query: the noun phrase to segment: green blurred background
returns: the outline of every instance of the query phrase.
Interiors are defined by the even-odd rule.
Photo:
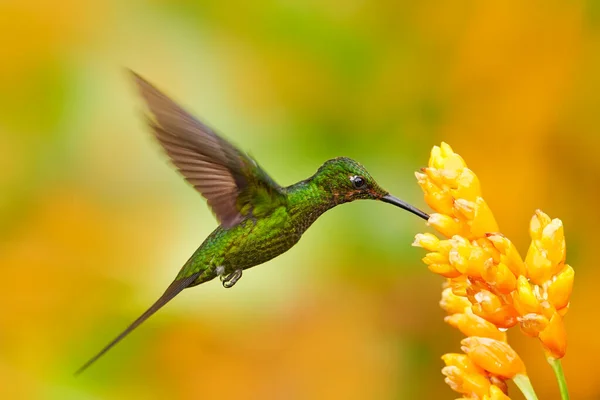
[[[598,309],[600,273],[597,264],[598,201],[600,173],[600,1],[384,1],[348,0],[294,1],[100,0],[94,1],[4,0],[0,5],[0,297],[0,399],[449,399],[458,397],[443,383],[441,354],[459,351],[460,333],[445,325],[438,304],[441,280],[420,263],[423,252],[410,246],[414,234],[427,229],[418,218],[381,203],[357,202],[325,214],[290,252],[247,273],[233,290],[224,290],[218,281],[187,291],[77,380],[71,373],[153,302],[216,223],[200,196],[177,176],[141,120],[142,105],[124,68],[133,68],[256,157],[277,182],[285,186],[310,175],[328,158],[343,155],[360,160],[391,193],[426,209],[412,172],[427,163],[431,146],[447,140],[482,180],[484,193],[503,230],[525,253],[530,217],[537,207],[565,222],[570,263],[576,268],[576,283],[566,324],[571,343],[564,364],[574,399],[600,399],[597,364],[600,354]],[[557,388],[538,343],[514,331],[509,338],[524,359],[541,399],[557,398]]]

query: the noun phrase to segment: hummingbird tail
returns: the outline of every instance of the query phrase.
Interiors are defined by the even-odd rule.
[[[75,376],[79,375],[94,363],[108,351],[117,344],[142,323],[165,305],[198,278],[201,272],[197,272],[191,276],[175,281],[168,287],[164,293],[158,300],[127,328],[107,345],[102,350],[89,360],[74,373]]]

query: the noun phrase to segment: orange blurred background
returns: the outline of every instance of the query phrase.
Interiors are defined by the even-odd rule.
[[[0,302],[0,399],[449,399],[458,397],[443,383],[441,354],[459,351],[460,333],[444,324],[439,302],[441,281],[420,262],[423,252],[410,246],[414,234],[427,229],[418,218],[378,202],[358,202],[330,211],[313,226],[298,245],[279,258],[247,272],[233,290],[224,290],[217,280],[185,292],[79,378],[71,374],[156,299],[216,223],[202,199],[171,168],[141,120],[142,105],[124,68],[138,71],[255,157],[283,186],[310,176],[325,159],[343,155],[357,159],[393,194],[426,209],[412,172],[427,163],[430,148],[442,140],[451,144],[477,174],[503,232],[525,253],[528,245],[528,222],[537,207],[565,222],[569,261],[577,273],[567,325],[570,345],[564,364],[573,399],[600,399],[600,381],[593,366],[600,356],[597,309],[600,270],[595,263],[600,173],[600,7],[599,1],[435,1],[405,2],[352,0],[235,2],[184,0],[84,1],[10,0],[0,3]],[[525,361],[540,399],[558,399],[558,389],[538,342],[513,331],[509,339]]]

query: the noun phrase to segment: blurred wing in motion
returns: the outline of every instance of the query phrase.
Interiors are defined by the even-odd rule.
[[[149,124],[158,140],[182,175],[206,198],[211,209],[224,228],[229,228],[249,216],[261,217],[286,202],[280,188],[254,160],[217,134],[136,73],[132,72],[141,94],[154,118]]]

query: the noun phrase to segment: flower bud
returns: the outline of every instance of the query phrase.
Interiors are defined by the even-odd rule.
[[[467,298],[462,296],[458,296],[454,294],[451,287],[448,287],[443,290],[441,299],[439,303],[442,309],[443,309],[450,315],[458,313],[464,313],[466,309],[471,307],[471,304]]]
[[[457,235],[451,238],[450,241],[452,247],[448,255],[448,262],[463,274],[471,277],[480,278],[484,263],[488,260],[489,256],[485,249],[479,246],[475,246],[463,237]]]
[[[555,313],[550,320],[548,324],[543,331],[540,331],[539,338],[545,348],[551,355],[553,357],[558,359],[564,357],[566,352],[567,342],[565,327],[561,317],[558,313]]]
[[[506,333],[499,330],[495,325],[476,315],[469,309],[466,309],[465,313],[458,313],[445,317],[445,322],[458,329],[467,336],[475,336],[495,339],[501,341],[506,341]]]
[[[440,146],[434,146],[432,149],[429,161],[429,167],[439,169],[459,170],[466,167],[466,163],[464,161],[461,156],[454,152],[450,146],[446,143],[442,142]]]
[[[477,399],[482,397],[489,392],[490,382],[485,376],[477,374],[469,374],[455,366],[447,366],[442,369],[442,373],[446,376],[445,381],[450,387],[453,390],[459,393],[471,396],[475,395]]]
[[[564,263],[566,256],[566,244],[564,234],[564,228],[561,219],[554,219],[543,229],[541,241],[541,246],[547,251],[546,257],[555,265]]]
[[[489,378],[491,383],[498,389],[505,394],[508,393],[508,386],[505,380],[504,379],[494,375],[491,375]]]
[[[539,312],[540,308],[540,304],[534,292],[533,288],[525,276],[522,275],[517,278],[517,291],[513,293],[513,298],[514,304],[517,309],[522,316],[529,313],[535,313]]]
[[[547,286],[548,301],[557,309],[563,309],[568,305],[573,286],[574,276],[574,270],[570,265],[565,265],[562,271],[557,275],[554,278]]]
[[[428,265],[428,269],[432,272],[447,278],[454,278],[458,277],[462,274],[451,265],[446,263],[442,263],[440,264],[432,264]]]
[[[456,188],[450,190],[451,195],[456,199],[464,199],[470,201],[475,201],[477,197],[481,196],[481,189],[479,181],[475,173],[468,168],[463,168],[460,172],[457,178],[454,187]]]
[[[475,202],[476,206],[475,208],[474,217],[471,223],[471,232],[473,236],[478,237],[483,237],[487,233],[491,232],[495,232],[499,230],[499,228],[491,210],[485,201],[482,197],[477,197]]]
[[[510,397],[505,394],[500,388],[495,385],[491,385],[489,393],[489,397],[484,395],[484,400],[486,400],[486,397],[490,400],[510,400]]]
[[[525,265],[516,248],[510,240],[503,235],[498,233],[488,234],[487,237],[493,244],[496,249],[502,254],[501,258],[501,262],[507,266],[515,276],[526,275],[526,270]]]
[[[466,237],[468,236],[468,227],[464,224],[452,217],[444,214],[435,213],[431,215],[427,223],[443,235],[447,237],[451,237],[455,235],[458,235]]]
[[[543,230],[551,221],[550,217],[546,214],[540,210],[536,210],[536,211],[530,222],[530,235],[533,240],[541,240]]]
[[[422,258],[423,262],[428,265],[433,264],[448,263],[448,257],[438,252],[431,252],[426,254],[426,256]]]
[[[539,314],[534,313],[531,313],[520,316],[518,319],[519,320],[522,332],[529,336],[533,337],[537,337],[541,331],[545,329],[549,323],[548,319],[544,316]]]
[[[463,275],[448,280],[448,284],[454,294],[457,296],[467,297],[467,289],[469,288],[470,284],[469,278]]]
[[[456,366],[467,373],[484,375],[485,371],[478,367],[469,359],[467,355],[463,354],[453,353],[447,353],[441,357],[447,366]]]
[[[425,249],[431,252],[438,251],[439,245],[440,240],[434,235],[430,233],[420,233],[415,236],[415,239],[411,246],[420,247]]]
[[[517,279],[510,269],[503,263],[495,264],[492,262],[485,262],[482,277],[493,287],[503,294],[508,294],[514,291],[517,285]]]
[[[463,352],[468,355],[474,364],[493,374],[506,378],[511,378],[518,374],[525,374],[525,365],[516,352],[505,342],[489,338],[479,337],[469,337],[461,341]]]
[[[541,284],[550,279],[553,274],[552,262],[546,258],[544,250],[536,246],[535,241],[532,242],[527,253],[525,261],[527,270],[527,275],[534,284]]]
[[[473,296],[476,303],[472,305],[472,311],[477,315],[499,328],[509,328],[513,326],[517,323],[517,318],[519,314],[513,306],[503,301],[497,296],[486,290],[481,290]]]

